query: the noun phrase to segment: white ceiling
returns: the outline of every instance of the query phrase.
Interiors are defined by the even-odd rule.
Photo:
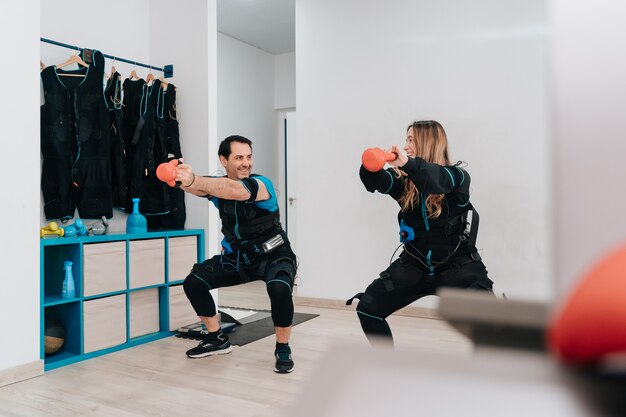
[[[246,43],[273,54],[281,54],[295,51],[295,0],[217,0],[217,25],[218,31]]]

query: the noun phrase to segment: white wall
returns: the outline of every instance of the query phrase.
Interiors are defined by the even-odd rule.
[[[504,292],[510,297],[546,300],[552,298],[550,148],[546,67],[547,20],[544,1],[493,0],[428,2],[411,0],[371,1],[298,0],[296,4],[297,123],[299,183],[298,243],[302,284],[297,295],[344,299],[363,289],[388,265],[391,254],[398,244],[397,205],[390,198],[366,192],[358,177],[361,152],[367,147],[403,144],[407,125],[415,119],[437,119],[447,129],[453,159],[467,161],[473,184],[472,200],[481,216],[478,245],[498,294]]]
[[[274,59],[275,63],[274,80],[275,89],[274,96],[274,108],[279,109],[292,108],[296,107],[296,93],[295,86],[296,82],[295,59],[295,52],[288,53],[275,55]]]
[[[4,155],[3,170],[7,173],[11,173],[7,179],[3,202],[0,206],[0,216],[3,220],[3,235],[0,253],[0,262],[2,266],[0,300],[0,327],[2,334],[0,345],[0,371],[38,361],[40,341],[39,334],[39,239],[37,230],[39,226],[38,216],[40,179],[39,162],[39,91],[37,62],[39,58],[39,23],[40,9],[39,0],[4,3],[0,19],[0,77],[4,80],[3,93],[5,100],[0,100],[0,113],[3,120],[0,127]]]
[[[626,17],[626,4],[607,0],[593,1],[579,1],[551,0],[550,4],[551,26],[553,37],[551,45],[552,77],[554,92],[556,144],[555,153],[556,236],[555,243],[558,296],[565,296],[596,260],[626,241],[626,196],[624,182],[626,178],[626,164],[624,160],[626,153],[626,84],[624,80],[626,72],[626,36],[624,32]]]
[[[253,141],[254,161],[253,172],[268,176],[276,185],[278,180],[278,162],[275,142],[277,133],[276,119],[274,107],[274,55],[268,53],[219,32],[217,38],[218,61],[217,78],[218,82],[217,101],[217,136],[220,141],[230,135],[239,134]],[[217,159],[217,151],[213,157]]]
[[[78,7],[71,0],[56,0],[52,1],[41,1],[41,37],[81,47],[99,49],[104,53],[148,63],[150,55],[150,20],[148,11],[150,0],[135,0],[127,2],[120,0],[111,0],[106,6],[86,3]],[[64,62],[74,51],[45,43],[41,43],[41,59],[47,66]],[[123,76],[127,76],[134,66],[116,61],[116,67]],[[145,77],[147,69],[137,67],[137,73]],[[107,59],[106,66],[108,71],[112,62]]]

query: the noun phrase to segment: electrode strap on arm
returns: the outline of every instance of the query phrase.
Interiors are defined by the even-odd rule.
[[[250,197],[245,201],[247,202],[252,202],[256,201],[258,193],[259,187],[259,183],[253,178],[244,178],[240,180],[246,190],[250,193]]]

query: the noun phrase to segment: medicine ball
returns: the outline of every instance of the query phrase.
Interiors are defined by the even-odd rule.
[[[45,333],[44,342],[45,354],[51,354],[56,352],[61,349],[64,343],[66,334],[64,328],[61,323],[57,320],[53,318],[45,317]]]

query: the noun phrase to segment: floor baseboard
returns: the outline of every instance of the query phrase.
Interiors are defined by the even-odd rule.
[[[347,310],[353,310],[355,309],[354,305],[350,306],[346,305],[344,300],[340,300],[320,298],[308,297],[294,296],[294,304],[297,306],[303,306],[323,308],[329,308]],[[422,307],[406,306],[393,314],[404,316],[437,319],[441,319],[435,308]]]
[[[9,368],[0,371],[0,387],[1,387],[15,383],[40,376],[44,374],[44,360],[38,360],[33,362],[32,362]]]

